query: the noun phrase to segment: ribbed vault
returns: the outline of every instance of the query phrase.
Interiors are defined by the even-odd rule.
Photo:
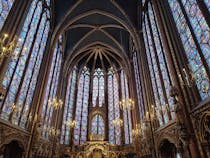
[[[122,66],[129,71],[129,51],[130,53],[129,42],[133,39],[138,42],[135,31],[137,24],[136,22],[137,14],[138,13],[133,10],[137,10],[138,2],[137,0],[121,2],[123,1],[102,0],[98,1],[92,0],[81,0],[77,1],[71,0],[67,2],[65,1],[55,0],[55,32],[53,36],[54,40],[61,34],[65,35],[64,36],[65,46],[64,54],[65,60],[65,69],[71,69],[73,65],[79,64],[79,66],[83,66],[85,61],[90,66],[98,66],[97,64],[100,59],[102,64],[103,62],[102,68],[107,69],[108,65],[110,66],[114,64],[117,69],[118,69]],[[96,50],[100,50],[97,54]],[[95,56],[96,60],[92,60]]]

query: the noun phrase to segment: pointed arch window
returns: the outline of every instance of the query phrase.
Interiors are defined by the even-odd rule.
[[[104,103],[104,74],[102,69],[99,68],[95,70],[93,77],[93,88],[92,103],[93,107],[95,107],[97,103],[96,104],[97,97],[99,100],[99,107],[101,107]]]
[[[67,122],[69,121],[73,121],[73,111],[75,96],[76,77],[77,76],[76,67],[75,67],[69,77],[66,93],[65,103],[63,117],[62,129],[61,136],[61,144],[69,144],[70,138],[70,127],[67,126]]]
[[[159,29],[157,22],[156,16],[155,16],[151,2],[149,2],[148,5],[148,11],[144,13],[143,22],[143,32],[146,50],[148,63],[149,65],[150,74],[152,81],[153,90],[157,112],[158,117],[160,125],[167,123],[170,119],[174,119],[174,112],[172,111],[173,107],[173,103],[172,99],[169,94],[171,84],[172,86],[173,84],[171,79],[171,75],[170,70],[168,66],[168,62],[166,58],[164,47],[163,47],[161,35]]]
[[[10,118],[12,122],[24,128],[27,120],[30,114],[30,105],[32,101],[35,89],[40,68],[48,36],[50,27],[50,12],[48,8],[46,8],[42,5],[42,1],[34,0],[31,4],[30,8],[23,26],[22,30],[20,31],[19,40],[14,49],[16,55],[17,53],[17,57],[9,62],[7,72],[6,70],[5,76],[2,83],[6,90],[5,98],[3,100],[0,104],[0,108],[1,118],[7,120]],[[11,105],[15,104],[15,108]],[[11,117],[11,112],[13,114]]]
[[[91,134],[98,135],[103,135],[104,137],[105,133],[105,127],[104,120],[101,115],[98,114],[94,116],[91,121]]]
[[[76,119],[76,125],[74,129],[74,142],[76,145],[83,144],[87,139],[87,126],[88,108],[89,95],[90,77],[90,73],[88,68],[86,67],[84,67],[81,74],[79,78],[78,90],[77,95],[76,112],[75,121]]]
[[[121,130],[119,126],[118,127],[114,127],[112,121],[115,119],[120,119],[120,115],[119,100],[119,90],[117,76],[114,71],[113,68],[110,68],[108,72],[108,108],[109,126],[109,140],[110,144],[116,144],[120,145],[121,143]]]
[[[53,53],[53,56],[51,64],[50,71],[49,75],[45,92],[44,100],[42,108],[42,117],[44,121],[43,126],[44,124],[44,132],[42,133],[43,137],[48,138],[49,135],[48,134],[47,129],[51,128],[52,117],[54,108],[49,104],[49,100],[51,100],[56,97],[58,82],[60,73],[62,58],[62,45],[60,40],[59,42],[57,42],[56,46]]]
[[[190,68],[194,76],[198,90],[202,99],[205,99],[210,96],[210,88],[209,83],[210,85],[209,77],[210,77],[207,73],[207,71],[210,67],[210,45],[209,41],[210,33],[210,29],[198,5],[196,0],[180,0],[182,1],[174,0],[168,0],[169,5],[179,34],[187,56]],[[208,8],[209,8],[209,0],[205,1],[205,2]]]
[[[10,11],[15,0],[1,0],[0,3],[0,30],[1,30],[8,15]]]
[[[127,109],[123,109],[123,114],[124,126],[125,140],[125,144],[131,144],[132,142],[132,126],[131,111]],[[121,74],[121,86],[122,100],[126,100],[129,99],[129,93],[128,84],[127,77],[124,71],[122,69]]]

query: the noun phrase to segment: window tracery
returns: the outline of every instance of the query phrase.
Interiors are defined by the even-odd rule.
[[[42,109],[42,115],[41,115],[44,121],[43,122],[44,129],[43,134],[42,132],[43,137],[48,138],[49,136],[49,130],[51,127],[52,120],[54,108],[49,102],[49,101],[54,99],[56,97],[58,82],[60,74],[62,58],[62,48],[61,41],[57,42],[57,43],[53,53],[53,56],[51,64],[49,77],[48,79],[46,88],[45,93]]]
[[[101,115],[98,114],[94,116],[91,121],[91,134],[95,135],[99,135],[104,136],[105,134],[105,126],[103,118]]]
[[[128,109],[122,109],[123,111],[123,116],[124,126],[124,130],[125,136],[124,134],[125,140],[125,144],[131,144],[132,142],[132,128],[131,111]],[[129,99],[129,94],[128,83],[126,75],[124,71],[122,69],[121,74],[121,86],[122,100],[126,100]]]
[[[210,44],[209,42],[210,30],[206,21],[198,5],[196,0],[184,0],[180,1],[174,0],[168,0],[169,5],[179,34],[186,54],[188,59],[189,65],[190,68],[192,72],[199,92],[202,99],[204,99],[210,96],[210,88],[209,83],[210,85],[209,77],[206,70],[210,68]],[[209,9],[209,2],[205,1],[205,2]]]
[[[50,21],[49,23],[50,15],[50,10],[42,6],[42,1],[34,0],[31,4],[29,11],[24,22],[23,27],[20,32],[19,36],[19,40],[18,40],[14,49],[15,54],[17,54],[17,57],[9,62],[8,67],[3,80],[3,85],[6,90],[5,96],[0,106],[1,118],[8,120],[12,112],[12,119],[11,117],[13,123],[25,128],[26,122],[30,115],[30,107],[33,97],[41,64],[46,44],[49,32],[50,26]]]
[[[113,68],[110,68],[108,72],[108,105],[109,129],[109,142],[112,144],[121,144],[121,130],[119,126],[118,127],[114,127],[112,123],[113,120],[116,119],[120,119],[120,115],[119,100],[119,90],[117,76],[114,71]]]
[[[93,75],[93,92],[92,103],[93,107],[95,107],[97,103],[97,101],[96,103],[98,97],[99,101],[99,105],[97,106],[101,107],[102,107],[102,106],[104,103],[104,74],[102,69],[98,68],[99,69],[96,69]]]
[[[75,115],[76,124],[74,130],[74,142],[76,145],[83,144],[87,139],[87,125],[88,109],[89,93],[90,77],[90,73],[88,68],[86,67],[85,66],[80,76],[79,80],[77,97],[76,110],[76,117]]]
[[[165,55],[165,51],[162,42],[162,40],[157,22],[152,6],[151,2],[149,2],[148,5],[148,12],[144,12],[143,32],[146,50],[148,63],[149,65],[150,74],[152,81],[153,91],[155,99],[155,108],[158,118],[160,125],[167,123],[171,118],[172,120],[175,116],[173,110],[173,103],[172,99],[169,95],[170,87],[172,85],[170,69],[168,67],[168,63]]]
[[[71,74],[70,73],[69,78],[66,93],[65,103],[64,107],[63,120],[61,132],[61,144],[69,144],[70,139],[70,135],[71,127],[70,127],[67,125],[68,121],[73,121],[73,111],[75,94],[76,78],[77,74],[76,69],[76,67],[75,67]]]

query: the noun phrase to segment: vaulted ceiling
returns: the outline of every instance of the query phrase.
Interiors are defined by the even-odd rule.
[[[71,61],[75,60],[82,65],[82,63],[86,63],[90,65],[95,61],[91,59],[99,60],[105,65],[111,65],[111,62],[115,63],[118,67],[120,62],[126,61],[125,60],[129,55],[129,40],[134,38],[137,25],[138,9],[138,0],[72,0],[54,0],[54,7],[55,5],[54,12],[55,26],[56,34],[53,36],[57,36],[61,33],[65,35],[65,56],[67,60]],[[102,67],[102,64],[97,64],[94,66],[101,65]],[[84,62],[86,58],[88,61]],[[85,59],[78,58],[80,57]]]

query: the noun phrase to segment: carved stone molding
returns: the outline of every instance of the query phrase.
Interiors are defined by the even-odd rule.
[[[14,127],[12,126],[14,125],[11,125],[0,122],[0,149],[5,145],[6,145],[13,141],[17,141],[21,148],[23,149],[24,153],[28,152],[27,151],[27,148],[30,136],[29,133],[26,132],[18,128]]]
[[[156,131],[155,131],[154,135],[155,143],[155,148],[157,152],[159,148],[160,147],[162,142],[165,140],[167,140],[172,143],[177,147],[178,147],[179,141],[178,143],[178,138],[175,128],[176,130],[176,123],[174,122],[169,123],[166,127],[165,127]]]
[[[207,155],[207,157],[210,156],[210,142],[208,141],[210,136],[210,101],[208,101],[199,105],[194,109],[193,109],[191,113],[192,119],[194,126],[195,133],[197,133],[198,140],[200,143],[202,149]]]
[[[32,154],[38,156],[51,156],[52,154],[53,147],[53,143],[50,142],[50,141],[40,138],[38,141],[34,142],[33,143],[32,150]]]

